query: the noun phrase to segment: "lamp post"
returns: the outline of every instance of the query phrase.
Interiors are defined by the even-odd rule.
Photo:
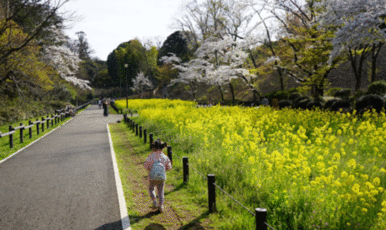
[[[126,108],[128,108],[128,85],[127,72],[128,64],[124,64],[125,70],[126,75],[125,73],[126,79]]]

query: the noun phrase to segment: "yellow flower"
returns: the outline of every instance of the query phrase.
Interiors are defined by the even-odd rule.
[[[362,212],[365,213],[367,213],[368,210],[366,208],[362,208]]]
[[[359,193],[360,189],[360,185],[356,183],[352,186],[352,191],[357,194]]]
[[[347,163],[349,167],[355,169],[356,167],[356,163],[355,159],[350,159],[348,163]]]
[[[338,135],[340,136],[342,134],[342,130],[340,129],[338,129],[337,134]]]
[[[375,186],[379,186],[380,184],[380,178],[379,177],[375,177],[372,181],[374,185]]]

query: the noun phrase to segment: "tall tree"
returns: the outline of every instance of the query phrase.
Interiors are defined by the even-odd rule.
[[[375,79],[376,61],[380,48],[386,41],[386,28],[385,24],[386,12],[386,5],[384,0],[350,0],[346,1],[339,0],[335,1],[326,1],[325,6],[326,10],[322,16],[321,19],[322,24],[325,28],[334,29],[335,33],[335,37],[332,41],[334,48],[330,55],[330,63],[337,57],[343,54],[348,56],[356,79],[355,90],[359,90],[361,86],[363,67],[364,62],[368,55],[372,54],[372,79]]]
[[[132,79],[136,77],[139,72],[142,71],[147,74],[152,71],[149,71],[149,66],[147,62],[146,50],[139,41],[140,40],[135,39],[128,42],[122,47],[121,47],[114,51],[117,59],[118,67],[118,74],[125,86],[125,91],[128,95],[128,90],[132,85]]]
[[[28,50],[31,46],[35,46],[39,45],[36,41],[49,31],[49,28],[56,23],[60,23],[62,19],[58,15],[58,9],[69,0],[59,0],[54,3],[48,0],[35,1],[23,0],[16,0],[14,1],[1,1],[0,4],[1,8],[0,21],[0,35],[1,39],[0,54],[0,65],[7,65],[7,64],[13,56],[21,54],[24,50]],[[2,84],[12,76],[15,69],[5,68],[9,71],[0,76],[0,84]],[[21,37],[14,37],[14,30],[26,32]]]
[[[61,78],[74,84],[82,89],[86,89],[90,90],[91,88],[89,85],[89,80],[80,79],[76,76],[81,60],[76,54],[69,49],[68,44],[69,40],[67,36],[63,32],[61,29],[54,26],[52,26],[50,36],[51,44],[42,46],[42,60],[48,65],[55,69],[58,73]]]
[[[269,11],[280,24],[280,29],[278,38],[281,42],[280,44],[290,48],[290,50],[281,46],[280,49],[287,50],[287,53],[282,53],[280,57],[276,59],[274,67],[279,71],[286,74],[306,86],[310,87],[312,93],[314,97],[318,97],[323,96],[324,90],[327,83],[327,79],[329,72],[339,64],[339,60],[327,64],[328,56],[332,49],[330,41],[333,35],[329,30],[321,30],[318,26],[320,15],[324,8],[320,0],[306,0],[305,4],[295,0],[286,0],[282,1],[270,0],[266,0],[265,8],[270,10]],[[272,54],[277,53],[272,48]],[[272,40],[268,43],[272,44]]]
[[[93,51],[89,45],[89,44],[86,37],[86,33],[82,31],[78,31],[80,32],[76,32],[77,37],[78,37],[74,44],[76,48],[77,53],[79,58],[83,60],[88,60],[92,57],[89,56],[93,53]]]
[[[185,35],[181,31],[177,31],[170,35],[169,35],[163,44],[159,51],[158,57],[158,61],[161,57],[166,56],[168,56],[169,53],[173,53],[184,61],[187,61],[187,56],[189,52],[188,45]]]
[[[151,89],[153,86],[152,82],[149,79],[143,72],[140,72],[136,77],[132,79],[133,88],[132,86],[131,89],[135,92],[139,92],[141,97],[142,99],[143,97],[144,90],[149,89]]]

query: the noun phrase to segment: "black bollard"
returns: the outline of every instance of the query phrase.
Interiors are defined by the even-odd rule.
[[[142,138],[142,126],[139,126],[139,138]]]
[[[183,182],[186,184],[188,182],[189,176],[188,158],[189,157],[183,157]]]
[[[153,136],[153,134],[149,134],[150,150],[151,149],[152,150]]]
[[[209,213],[217,212],[216,211],[216,196],[214,182],[215,184],[215,174],[208,174],[207,178],[208,180],[208,197],[209,209]]]
[[[261,208],[257,208],[256,207],[255,212],[256,230],[267,230],[267,225],[265,224],[267,219],[267,209]]]
[[[147,131],[148,130],[144,129],[144,141],[145,145],[147,141]]]
[[[173,160],[172,157],[173,159],[172,154],[172,146],[168,145],[170,146],[167,146],[167,153],[168,157],[172,163]]]
[[[138,136],[138,125],[137,123],[135,128],[136,132],[136,136]]]

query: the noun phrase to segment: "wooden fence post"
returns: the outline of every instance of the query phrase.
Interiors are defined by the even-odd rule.
[[[39,135],[39,123],[36,123],[37,135]],[[36,122],[40,121],[38,120],[37,118]]]
[[[29,139],[32,139],[32,127],[30,127],[29,130]],[[29,126],[33,125],[33,124],[30,120],[29,122]]]
[[[47,116],[47,131],[49,128],[49,123],[50,119],[49,121],[49,116]]]
[[[23,136],[24,138],[23,133],[24,128],[20,128],[20,143],[23,143]],[[20,126],[23,126],[22,122],[21,124],[20,122]]]
[[[216,211],[216,196],[214,182],[215,184],[215,174],[209,174],[207,175],[208,183],[208,195],[209,213],[217,212]]]
[[[135,128],[136,132],[136,136],[138,136],[138,123],[137,123]]]
[[[256,229],[257,230],[267,230],[267,225],[265,224],[267,215],[267,209],[261,208],[256,208],[255,211]]]
[[[144,129],[144,144],[146,144],[147,140],[147,131],[148,130]]]
[[[54,118],[52,114],[51,115],[51,127],[55,126],[54,125]]]
[[[139,138],[142,138],[142,126],[139,126]]]
[[[42,117],[42,122],[41,120],[42,124],[41,122],[42,128],[42,134],[44,131],[44,127],[45,119],[46,118]]]
[[[13,134],[10,134],[9,137],[10,144],[10,148],[13,148],[14,144],[13,146]],[[13,131],[14,130],[12,126],[10,124],[9,128],[9,132]]]
[[[188,157],[183,157],[183,180],[185,184],[187,184],[189,177],[189,172],[188,161]]]
[[[153,134],[149,134],[150,150],[152,150],[153,136]]]
[[[170,146],[167,146],[167,153],[168,157],[172,163],[173,160],[172,157],[173,159],[172,154],[172,146],[168,145]]]

